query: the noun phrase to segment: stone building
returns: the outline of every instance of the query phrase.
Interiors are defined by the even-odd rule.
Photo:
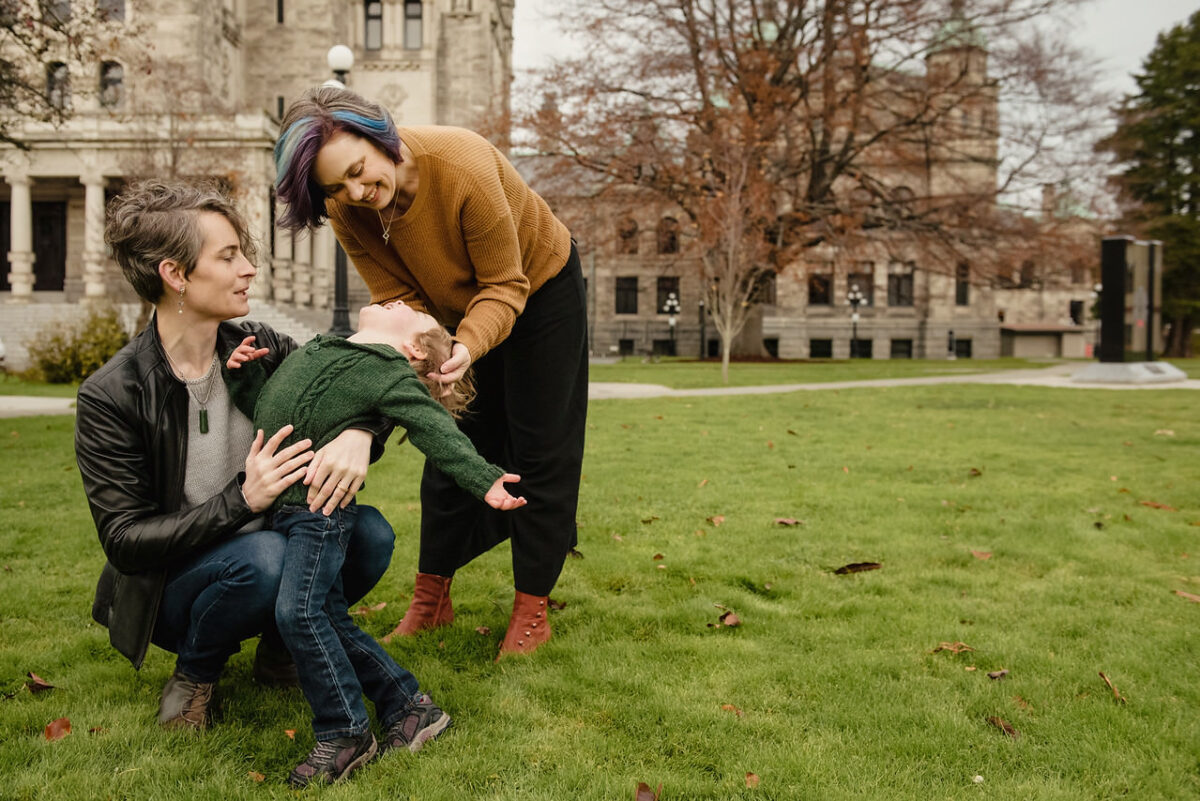
[[[30,81],[44,81],[47,100],[71,111],[63,125],[24,121],[15,131],[29,149],[0,148],[0,338],[7,346],[9,366],[21,366],[25,357],[23,343],[34,331],[56,320],[77,318],[81,301],[113,301],[136,315],[136,301],[102,244],[105,202],[130,178],[141,176],[213,176],[224,182],[234,193],[260,244],[253,315],[301,335],[328,327],[333,279],[333,238],[327,229],[297,238],[274,228],[272,151],[283,109],[302,90],[331,78],[325,55],[333,44],[348,44],[356,58],[346,84],[389,107],[398,124],[449,124],[471,126],[507,110],[511,80],[512,0],[40,0],[61,15],[103,12],[86,58],[75,58],[52,46],[46,63],[20,63]],[[365,297],[365,289],[350,269],[351,303]],[[15,0],[36,9],[39,0]]]
[[[845,242],[814,247],[778,272],[761,290],[751,319],[734,352],[783,358],[992,358],[1004,355],[1084,357],[1094,336],[1090,312],[1099,259],[1099,228],[1046,186],[1040,220],[996,208],[998,131],[997,89],[988,74],[986,41],[959,15],[953,15],[928,52],[923,75],[890,73],[884,80],[909,83],[892,96],[931,96],[946,107],[930,139],[917,148],[887,140],[866,156],[870,174],[886,187],[883,196],[856,197],[862,187],[834,185],[849,205],[880,217],[912,215],[915,206],[932,199],[944,204],[959,198],[988,198],[988,214],[1009,215],[1014,237],[1052,234],[1071,241],[1086,258],[1063,261],[1059,247],[1000,270],[949,256],[886,225]],[[624,188],[602,192],[587,175],[556,176],[553,168],[533,155],[517,159],[528,178],[568,220],[578,241],[588,283],[592,350],[595,355],[675,353],[682,356],[719,356],[721,342],[702,305],[702,269],[684,215],[643,190]],[[853,289],[862,300],[856,308],[848,303]]]

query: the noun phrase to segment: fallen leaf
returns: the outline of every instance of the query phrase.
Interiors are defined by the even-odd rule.
[[[89,728],[88,733],[93,735],[104,734],[107,730],[105,727],[95,727]]]
[[[262,783],[265,779],[265,775],[261,773],[252,770],[247,772],[248,778],[257,783]]]
[[[848,474],[850,471],[848,467],[849,466],[843,466],[842,469],[844,473]]]
[[[639,782],[637,786],[635,801],[658,801],[662,790],[662,783],[659,784],[657,791],[651,789],[650,786],[643,782]]]
[[[655,521],[661,519],[657,516],[653,515],[649,517],[641,520],[642,524],[649,524]]]
[[[721,525],[725,520],[725,515],[715,515],[705,519],[715,527]]]
[[[1103,522],[1101,521],[1094,521],[1093,526],[1098,530],[1103,530],[1104,526]]]
[[[1133,445],[1132,441],[1127,440],[1122,442],[1123,446],[1130,447],[1134,446]]]
[[[709,480],[706,478],[702,480],[698,483],[698,488],[702,488],[708,484]]]
[[[723,704],[721,707],[722,710],[733,713],[739,718],[744,717],[744,711],[738,707],[732,704]]]
[[[661,570],[666,570],[667,566],[664,564],[658,564],[657,566],[656,564],[656,569]]]
[[[965,665],[964,670],[968,672],[973,672],[979,669],[975,666],[966,666]]]
[[[289,739],[294,740],[295,738],[295,730],[285,729],[284,733]]]
[[[739,617],[734,612],[730,611],[724,613],[719,617],[719,621],[724,625],[728,627],[735,627],[739,626],[741,622]]]
[[[1170,429],[1158,429],[1153,433],[1157,436],[1166,436],[1171,437],[1175,436],[1175,431]]]
[[[845,565],[836,569],[833,573],[841,575],[868,571],[880,569],[882,567],[881,563],[873,562],[858,562]]]
[[[613,539],[619,542],[623,542],[623,538],[620,534],[614,533],[613,532],[612,537]]]
[[[443,650],[445,649],[445,641],[443,640],[438,642],[438,649]]]
[[[992,553],[984,551],[971,550],[971,554],[976,558],[980,560],[987,560],[992,557]]]
[[[1190,526],[1200,527],[1200,520],[1196,520],[1189,523]]]
[[[10,566],[6,564],[3,568],[5,572],[13,572],[11,566]],[[1200,522],[1196,523],[1192,524],[1194,525],[1200,525]]]
[[[1022,709],[1027,709],[1031,708],[1031,704],[1020,695],[1014,695],[1013,698],[1014,702]]]
[[[996,716],[988,716],[987,722],[1000,730],[1011,738],[1016,739],[1020,736],[1018,731],[1008,722]]]
[[[45,740],[52,741],[60,739],[71,733],[71,724],[69,718],[63,717],[50,722],[45,728]]]
[[[1140,504],[1148,507],[1173,512],[1178,510],[1171,506],[1153,501],[1139,501]]]
[[[487,636],[491,634],[491,629],[487,626],[480,626],[475,629],[477,633],[483,636]]]
[[[967,651],[974,651],[975,649],[961,641],[957,641],[953,643],[942,641],[930,653],[937,653],[941,651],[948,651],[955,654],[961,653]]]
[[[972,467],[968,472],[968,477],[978,477],[982,476],[982,471],[977,468]]]
[[[756,774],[751,772],[747,772],[745,777],[746,785],[747,787],[752,789],[758,787],[761,778]]]
[[[803,525],[803,521],[793,518],[775,518],[774,522],[778,525],[785,526],[792,526]]]
[[[1200,603],[1200,596],[1190,593],[1179,590],[1175,590],[1174,593],[1179,596],[1188,600],[1196,603]]]
[[[360,615],[366,615],[370,613],[379,611],[385,608],[387,605],[387,601],[382,601],[370,606],[361,606],[354,610],[351,614]]]
[[[561,610],[565,608],[567,604],[567,602],[558,601],[552,598],[548,598],[547,604],[550,609],[557,610]]]
[[[1010,672],[1006,669],[1002,669],[996,671],[988,672],[987,675],[989,679],[996,680],[1003,679]]]
[[[794,436],[799,436],[796,431],[795,431],[791,429],[787,429],[787,434]]]
[[[651,558],[655,561],[660,561],[665,558],[664,554],[660,553],[657,553]]]
[[[1127,703],[1127,699],[1122,696],[1115,685],[1102,670],[1099,675],[1112,692],[1116,701],[1123,704]]]
[[[26,674],[31,680],[25,683],[31,693],[36,693],[52,689],[55,686],[47,682],[35,673],[30,672]]]
[[[774,445],[773,441],[767,441],[767,448],[769,449],[773,449]]]

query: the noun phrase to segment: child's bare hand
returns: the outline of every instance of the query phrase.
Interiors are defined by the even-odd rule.
[[[234,351],[229,358],[226,365],[228,369],[237,369],[243,364],[260,358],[268,354],[269,348],[254,348],[253,345],[255,338],[254,334],[246,337]]]
[[[511,511],[527,504],[525,497],[513,497],[504,486],[505,483],[516,483],[520,481],[520,476],[514,474],[504,473],[492,486],[484,496],[484,501],[493,508],[503,511]]]

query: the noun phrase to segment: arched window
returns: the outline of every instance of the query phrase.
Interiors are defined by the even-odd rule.
[[[49,104],[52,108],[62,110],[69,109],[71,104],[69,74],[67,66],[61,62],[53,62],[47,65],[46,76],[46,97]]]
[[[122,108],[124,99],[124,90],[123,85],[124,73],[122,65],[116,62],[106,61],[101,64],[100,77],[99,98],[101,106],[111,109]]]
[[[383,3],[379,0],[365,0],[364,13],[364,50],[378,50],[382,48],[383,28]]]
[[[663,217],[658,224],[657,235],[657,250],[659,254],[675,254],[679,252],[679,223],[674,217]]]
[[[617,223],[617,233],[618,237],[617,250],[618,254],[637,254],[638,250],[638,226],[636,221],[631,217],[626,217]]]
[[[423,43],[422,16],[422,0],[407,0],[404,4],[404,49],[417,50],[422,49]]]

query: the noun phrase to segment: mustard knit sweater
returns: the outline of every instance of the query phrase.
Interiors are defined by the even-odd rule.
[[[399,128],[399,135],[414,155],[419,177],[418,191],[409,209],[390,224],[390,242],[383,241],[381,217],[375,210],[327,200],[327,209],[334,232],[370,290],[373,303],[399,299],[434,316],[441,323],[456,329],[455,338],[467,346],[474,361],[507,338],[528,297],[563,268],[570,254],[570,233],[541,197],[528,186],[508,160],[483,137],[464,129],[439,126]]]

